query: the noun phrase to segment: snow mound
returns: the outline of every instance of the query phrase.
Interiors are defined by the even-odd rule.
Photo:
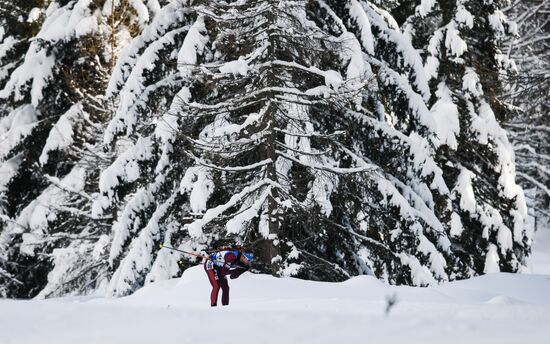
[[[500,295],[499,295],[492,298],[488,301],[485,303],[490,304],[503,305],[507,304],[516,303],[508,297]]]

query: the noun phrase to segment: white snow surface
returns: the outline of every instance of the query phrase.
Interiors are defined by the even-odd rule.
[[[114,299],[95,297],[70,297],[55,299],[26,301],[0,300],[0,342],[23,344],[48,343],[64,344],[182,343],[208,342],[213,338],[232,338],[236,335],[250,343],[357,343],[362,342],[391,344],[396,343],[547,343],[549,333],[547,325],[550,319],[550,276],[499,273],[427,288],[389,286],[372,277],[359,276],[342,283],[311,282],[290,278],[277,279],[270,276],[246,273],[236,280],[231,280],[231,298],[229,307],[210,308],[209,303],[210,286],[201,265],[185,270],[182,278],[152,283],[128,297]],[[386,317],[386,298],[396,295],[398,301]]]
[[[84,110],[82,104],[79,102],[71,107],[66,113],[60,116],[57,122],[50,131],[48,138],[45,144],[39,159],[40,165],[45,165],[48,161],[50,152],[58,150],[62,150],[70,148],[74,141],[73,137],[74,133],[73,127],[79,116],[85,116]]]

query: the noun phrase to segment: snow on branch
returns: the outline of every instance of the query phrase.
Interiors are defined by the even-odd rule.
[[[366,165],[358,167],[352,168],[344,168],[328,166],[305,162],[299,159],[278,150],[276,150],[276,154],[286,159],[294,162],[305,167],[308,167],[316,170],[320,170],[338,174],[362,173],[376,170],[378,168],[374,165]]]
[[[107,87],[106,94],[107,98],[111,99],[117,95],[131,73],[141,54],[151,43],[160,39],[172,30],[186,25],[185,20],[189,14],[188,0],[172,0],[170,3],[163,7],[159,13],[153,19],[151,23],[144,28],[142,33],[137,37],[133,39],[129,46],[122,50],[113,71]]]
[[[139,188],[136,192],[125,205],[121,213],[117,217],[116,221],[112,224],[111,231],[113,234],[109,252],[109,262],[112,267],[114,262],[123,252],[124,245],[134,232],[136,226],[140,221],[140,214],[155,204],[154,193],[152,192],[158,191],[150,187],[146,188]]]
[[[383,39],[395,43],[397,51],[401,53],[404,63],[411,68],[414,75],[414,84],[420,93],[423,100],[429,100],[430,92],[427,79],[425,75],[422,60],[417,50],[412,46],[412,42],[401,32],[392,16],[384,10],[377,7],[370,2],[366,2],[363,0],[359,0],[371,24],[382,32],[377,39]]]
[[[13,149],[22,143],[24,139],[28,137],[32,132],[34,128],[38,125],[38,119],[36,110],[32,105],[28,104],[19,107],[12,111],[5,117],[0,120],[0,142],[2,143],[0,146],[0,159],[4,159],[10,154]]]
[[[157,207],[144,228],[140,231],[138,236],[132,240],[129,251],[116,270],[109,283],[108,290],[108,294],[114,296],[121,296],[126,295],[134,290],[139,286],[139,280],[144,278],[149,271],[153,263],[154,252],[157,244],[160,240],[160,222],[174,202],[177,193],[173,192],[170,198]]]
[[[188,155],[195,158],[196,163],[202,166],[213,169],[221,171],[232,172],[241,172],[253,170],[269,165],[273,163],[272,159],[266,159],[253,164],[248,165],[244,166],[221,166],[215,165],[208,163],[203,160],[198,158],[191,154]]]
[[[69,149],[74,141],[73,137],[74,133],[74,127],[82,117],[86,117],[90,116],[84,111],[82,104],[79,102],[71,107],[67,112],[60,116],[58,121],[51,129],[39,159],[40,164],[43,165],[47,164],[50,152],[55,151],[61,151]]]
[[[67,42],[99,31],[98,17],[90,10],[90,0],[80,0],[71,2],[61,7],[56,3],[48,8],[45,20],[26,53],[23,63],[12,72],[3,90],[0,90],[0,98],[9,98],[11,95],[16,102],[24,99],[27,91],[30,95],[31,104],[36,108],[42,102],[44,89],[48,86],[54,75],[56,64],[56,58],[50,50],[51,46],[59,42]]]
[[[138,163],[152,158],[153,154],[153,146],[151,138],[139,137],[136,143],[132,145],[123,153],[119,155],[115,162],[101,173],[99,184],[101,195],[93,204],[93,212],[94,216],[100,215],[111,206],[115,198],[115,189],[124,183],[132,182],[139,178],[140,168]]]
[[[199,237],[203,235],[202,228],[227,210],[231,208],[242,201],[251,194],[254,193],[263,188],[280,188],[280,185],[269,179],[262,179],[261,181],[253,185],[246,187],[237,194],[231,197],[229,201],[214,208],[208,210],[201,219],[196,220],[190,224],[189,223],[186,227],[190,235],[194,237]]]
[[[428,128],[433,133],[437,132],[438,128],[436,122],[427,107],[425,101],[421,95],[415,92],[407,78],[403,75],[390,68],[380,61],[374,58],[366,57],[371,63],[380,67],[379,71],[381,79],[386,83],[394,86],[403,92],[406,96],[406,100],[408,103],[409,108],[419,122],[421,124]]]
[[[152,91],[164,84],[169,85],[173,84],[176,79],[172,75],[154,84],[153,89],[146,85],[145,75],[157,67],[157,63],[162,57],[160,52],[168,46],[174,44],[177,36],[187,33],[190,27],[186,27],[175,29],[169,32],[147,45],[146,49],[135,59],[132,70],[124,84],[120,92],[120,102],[115,115],[111,120],[105,132],[104,142],[108,144],[112,142],[118,134],[125,133],[129,136],[135,128],[138,118],[138,112],[139,106],[144,104]]]
[[[550,197],[550,189],[548,188],[542,183],[538,181],[532,177],[525,173],[520,172],[516,172],[517,175],[531,183],[542,190],[544,192],[545,192],[548,197]]]

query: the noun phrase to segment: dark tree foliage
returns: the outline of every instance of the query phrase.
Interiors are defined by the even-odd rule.
[[[435,114],[447,120],[449,112],[455,114],[454,131],[455,137],[439,149],[436,156],[438,163],[443,169],[446,183],[452,190],[453,200],[451,226],[452,242],[460,262],[454,268],[457,277],[461,278],[496,270],[513,272],[523,269],[530,247],[530,234],[526,229],[525,223],[527,212],[523,191],[515,182],[515,166],[509,141],[499,122],[510,116],[510,110],[498,97],[504,87],[500,76],[506,72],[507,61],[501,50],[503,37],[513,29],[500,12],[503,3],[496,1],[489,2],[471,1],[439,1],[431,8],[418,9],[407,24],[413,38],[413,44],[424,51],[424,58],[432,92],[430,104]]]

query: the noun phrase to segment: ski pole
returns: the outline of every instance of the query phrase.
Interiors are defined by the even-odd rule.
[[[210,259],[210,257],[204,256],[200,254],[185,251],[161,244],[160,245],[160,249],[165,248],[170,250],[179,252],[197,257],[205,259]]]
[[[160,244],[160,249],[164,248],[175,251],[194,256],[202,258],[209,260],[211,260],[211,258],[206,256],[201,255],[196,253],[190,252],[185,251],[168,246],[164,245],[165,244]],[[260,271],[253,269],[249,267],[245,267],[238,265],[235,268],[247,269],[249,272],[254,273],[260,273]]]

